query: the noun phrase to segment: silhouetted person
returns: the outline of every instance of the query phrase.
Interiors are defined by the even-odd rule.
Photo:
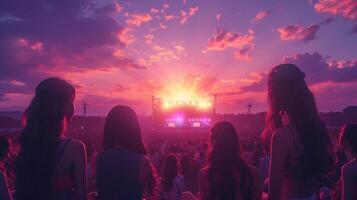
[[[162,177],[162,199],[165,200],[179,200],[182,192],[184,191],[184,180],[183,176],[179,174],[178,166],[176,157],[172,154],[169,154],[165,159],[163,164]]]
[[[40,82],[36,89],[35,95],[24,114],[25,125],[19,138],[21,149],[18,157],[16,161],[16,171],[15,200],[68,200],[73,199],[82,200],[86,200],[86,161],[85,148],[82,142],[64,136],[74,112],[74,105],[75,91],[74,87],[62,79],[56,78],[49,78]]]
[[[6,176],[6,174],[0,171],[0,199],[3,200],[12,200],[11,195],[9,191]],[[9,148],[9,142],[6,136],[0,136],[0,162],[5,158],[8,152]]]
[[[96,183],[98,191],[98,198],[101,200],[121,199],[140,200],[145,196],[150,198],[153,193],[154,181],[153,172],[151,167],[151,163],[147,155],[142,139],[140,126],[135,112],[131,108],[124,106],[116,106],[108,114],[105,122],[103,136],[103,152],[99,153],[96,160]]]
[[[269,187],[268,199],[274,200],[285,199],[317,199],[316,193],[318,193],[322,180],[331,168],[332,161],[328,151],[330,142],[325,125],[319,117],[314,97],[304,80],[305,74],[296,66],[292,64],[283,64],[277,66],[272,69],[268,77],[268,100],[269,108],[266,119],[266,125],[265,134],[272,134],[270,158]]]
[[[352,123],[344,125],[340,133],[339,143],[348,154],[350,158],[348,162],[346,164],[342,166],[341,172],[342,176],[342,200],[353,200],[357,199],[357,123],[353,124]]]
[[[183,156],[181,160],[182,172],[184,179],[185,189],[189,191],[194,194],[196,194],[198,190],[198,181],[199,167],[197,163],[194,159],[194,155],[191,153],[183,155]]]
[[[215,124],[211,131],[211,138],[212,150],[209,156],[209,164],[199,172],[199,184],[201,199],[204,200],[257,200],[261,198],[260,184],[259,177],[259,172],[257,168],[250,166],[244,161],[242,159],[240,155],[240,144],[238,136],[235,129],[232,124],[226,121]]]

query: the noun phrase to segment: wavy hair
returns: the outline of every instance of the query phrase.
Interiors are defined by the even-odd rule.
[[[168,154],[164,161],[162,174],[163,182],[163,186],[166,192],[171,190],[173,186],[173,182],[175,178],[178,174],[178,166],[176,157],[172,154]]]
[[[218,199],[233,200],[237,199],[237,194],[241,194],[245,200],[249,200],[253,199],[253,179],[249,167],[240,156],[240,145],[238,136],[235,129],[232,124],[226,121],[222,121],[214,125],[211,131],[211,137],[212,149],[209,157],[208,176],[211,194],[210,195],[210,200]],[[235,172],[239,171],[239,180],[236,179]]]
[[[302,157],[302,169],[306,180],[320,180],[324,178],[330,169],[332,164],[332,160],[329,151],[330,139],[327,133],[326,127],[322,120],[320,119],[314,97],[307,85],[304,79],[305,75],[296,65],[290,64],[281,64],[272,69],[268,77],[268,99],[269,109],[266,118],[266,125],[265,134],[271,134],[277,129],[283,126],[280,114],[281,111],[286,111],[290,117],[291,125],[296,128],[303,145],[304,151]]]

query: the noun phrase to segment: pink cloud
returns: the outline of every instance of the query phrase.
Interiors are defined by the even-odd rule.
[[[128,25],[132,25],[139,26],[152,20],[152,19],[151,15],[147,13],[142,13],[144,14],[134,14],[127,16],[130,18],[126,20],[126,22]]]
[[[267,86],[267,73],[261,72],[263,73],[250,73],[248,77],[238,80],[245,85],[240,87],[240,91],[243,93],[246,92],[263,92],[266,90]]]
[[[167,26],[162,23],[159,23],[159,27],[162,29],[167,29]]]
[[[212,51],[222,51],[228,48],[241,48],[243,47],[252,45],[255,38],[254,33],[243,34],[226,31],[223,29],[218,29],[211,39],[209,39],[207,46],[207,50]]]
[[[159,13],[159,9],[153,8],[151,8],[150,11],[150,13],[155,14]]]
[[[180,53],[186,50],[185,49],[183,46],[177,45],[174,47],[178,53]]]
[[[161,82],[157,79],[151,79],[147,80],[144,80],[140,82],[132,88],[137,92],[143,93],[145,94],[152,95],[156,93],[160,90],[163,89],[163,86]]]
[[[167,9],[171,7],[170,6],[167,2],[163,4],[162,7],[163,9]]]
[[[181,17],[180,24],[182,24],[186,23],[189,18],[193,16],[198,12],[199,8],[198,6],[194,7],[190,7],[188,12],[181,10],[180,13]]]
[[[247,54],[252,50],[253,50],[255,46],[254,41],[255,38],[253,30],[249,30],[248,34],[243,34],[225,31],[224,29],[218,29],[211,39],[209,39],[206,49],[206,51],[221,51],[225,50],[229,48],[233,48],[235,50],[234,57],[239,60],[249,61],[253,58]]]
[[[198,6],[194,7],[189,8],[189,15],[191,16],[195,15],[196,12],[198,12],[199,8]]]
[[[222,14],[217,14],[216,16],[216,20],[219,21],[222,19]]]
[[[235,51],[234,53],[234,57],[238,60],[248,61],[248,62],[252,60],[252,56],[248,54],[249,52],[250,51],[254,49],[255,47],[255,45],[249,45],[251,46],[247,46],[241,49]]]
[[[182,24],[186,22],[188,18],[187,16],[187,12],[182,10],[180,11],[181,19],[180,23]]]
[[[132,30],[128,28],[124,28],[120,30],[118,34],[118,39],[123,43],[126,45],[128,45],[132,43],[136,40],[135,36],[132,34]]]
[[[357,1],[353,0],[319,0],[314,6],[315,10],[319,13],[327,13],[333,15],[342,15],[342,17],[348,20],[353,20],[357,18]]]
[[[15,86],[24,86],[27,84],[24,82],[15,80],[11,80],[10,83]]]
[[[257,13],[253,20],[255,22],[257,22],[264,19],[265,18],[270,14],[270,11],[261,11]]]
[[[166,10],[170,8],[170,5],[166,2],[164,2],[161,7],[160,10],[161,13],[165,13]]]
[[[164,17],[166,21],[172,20],[176,18],[175,17],[174,15],[167,15]]]
[[[306,41],[304,42],[310,41],[316,38],[316,34],[320,27],[319,25],[315,24],[314,24],[307,27],[304,27],[300,25],[292,25],[280,28],[277,29],[277,31],[280,35],[280,39],[284,41]]]
[[[150,34],[146,34],[144,37],[145,41],[145,43],[150,45],[151,43],[152,45],[152,40],[154,39],[154,35]]]
[[[190,74],[185,77],[185,85],[193,87],[190,89],[192,89],[200,93],[208,93],[214,89],[216,84],[218,80],[217,77],[212,76],[198,75],[194,75]]]
[[[152,45],[152,50],[155,52],[148,56],[149,65],[153,63],[161,62],[166,61],[164,62],[175,60],[179,60],[184,54],[185,48],[179,45],[176,45],[172,48],[167,48],[157,45]]]
[[[337,68],[339,69],[353,67],[357,67],[357,59],[353,60],[333,60],[327,61],[328,66],[332,68]]]
[[[17,45],[27,48],[31,49],[35,51],[39,51],[43,50],[43,43],[38,41],[37,42],[33,42],[29,41],[28,40],[24,38],[19,38],[21,39],[17,39]]]

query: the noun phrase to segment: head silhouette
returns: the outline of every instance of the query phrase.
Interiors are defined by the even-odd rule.
[[[311,179],[321,178],[329,169],[331,164],[329,155],[327,150],[330,142],[325,126],[319,116],[313,94],[309,89],[304,79],[305,75],[296,65],[290,64],[281,64],[272,69],[268,77],[268,100],[269,108],[266,119],[267,126],[265,132],[270,134],[278,128],[283,126],[283,120],[281,113],[286,113],[289,117],[289,124],[295,127],[298,132],[304,148],[304,152],[302,157],[303,171],[307,179]]]
[[[213,126],[211,133],[211,139],[212,149],[211,153],[210,158],[212,165],[217,166],[230,166],[234,165],[236,161],[239,156],[240,146],[238,137],[234,127],[231,123],[224,121],[218,123]]]
[[[75,95],[75,91],[74,87],[62,79],[53,77],[43,80],[36,88],[35,95],[24,114],[24,119],[25,125],[19,139],[21,149],[16,162],[16,199],[37,199],[41,200],[50,199],[52,194],[52,182],[56,158],[56,147],[61,136],[64,132],[68,123],[73,115],[74,109],[73,103]]]
[[[117,146],[129,149],[140,154],[148,154],[143,143],[142,139],[140,126],[136,115],[134,111],[130,107],[117,105],[112,109],[107,116],[104,127],[103,138],[103,149],[107,150]]]
[[[252,199],[252,179],[248,165],[240,158],[240,145],[238,136],[235,129],[231,123],[226,121],[222,121],[214,125],[211,131],[211,139],[212,149],[210,153],[209,162],[208,174],[211,190],[211,199],[222,199],[233,200],[237,198],[237,188],[240,188],[240,193],[243,195],[244,199]],[[235,176],[235,170],[239,171],[240,176],[238,180]]]

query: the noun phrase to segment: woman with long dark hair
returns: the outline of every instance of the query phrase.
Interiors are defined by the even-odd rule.
[[[165,200],[179,200],[182,192],[184,191],[184,181],[183,176],[179,174],[177,159],[174,154],[170,154],[166,156],[166,157],[163,164],[162,175],[162,199]]]
[[[105,122],[103,134],[103,152],[99,153],[96,160],[96,183],[98,191],[98,198],[102,200],[123,199],[140,200],[144,197],[149,199],[153,196],[154,184],[155,183],[153,169],[150,161],[147,155],[147,152],[142,139],[140,126],[136,114],[130,107],[124,106],[115,106],[108,114]]]
[[[35,95],[24,114],[24,119],[25,125],[19,138],[21,149],[18,157],[16,161],[16,167],[15,200],[27,200],[31,199],[42,200],[70,200],[75,198],[79,200],[86,200],[86,158],[84,144],[77,140],[68,138],[64,136],[68,125],[74,113],[74,106],[75,90],[72,85],[61,79],[57,78],[49,78],[40,82],[36,89]]]
[[[200,171],[199,178],[199,184],[201,199],[204,200],[257,200],[261,198],[259,175],[258,169],[249,165],[244,161],[242,159],[240,155],[240,144],[238,136],[235,129],[232,124],[226,121],[215,124],[211,131],[211,139],[212,149],[210,153],[208,166],[207,166]]]
[[[196,194],[198,190],[198,176],[200,168],[199,167],[197,162],[195,161],[194,156],[192,153],[187,153],[189,154],[184,154],[181,159],[181,164],[182,174],[184,177],[184,182],[185,188],[186,190],[192,192],[190,193]]]
[[[304,79],[305,75],[298,67],[292,64],[284,64],[276,66],[272,69],[268,77],[268,98],[269,110],[266,117],[266,125],[265,134],[271,134],[271,154],[269,178],[269,191],[268,198],[273,200],[284,199],[317,199],[316,195],[323,180],[330,169],[332,162],[328,149],[330,142],[325,125],[319,117],[314,97],[307,85]]]

